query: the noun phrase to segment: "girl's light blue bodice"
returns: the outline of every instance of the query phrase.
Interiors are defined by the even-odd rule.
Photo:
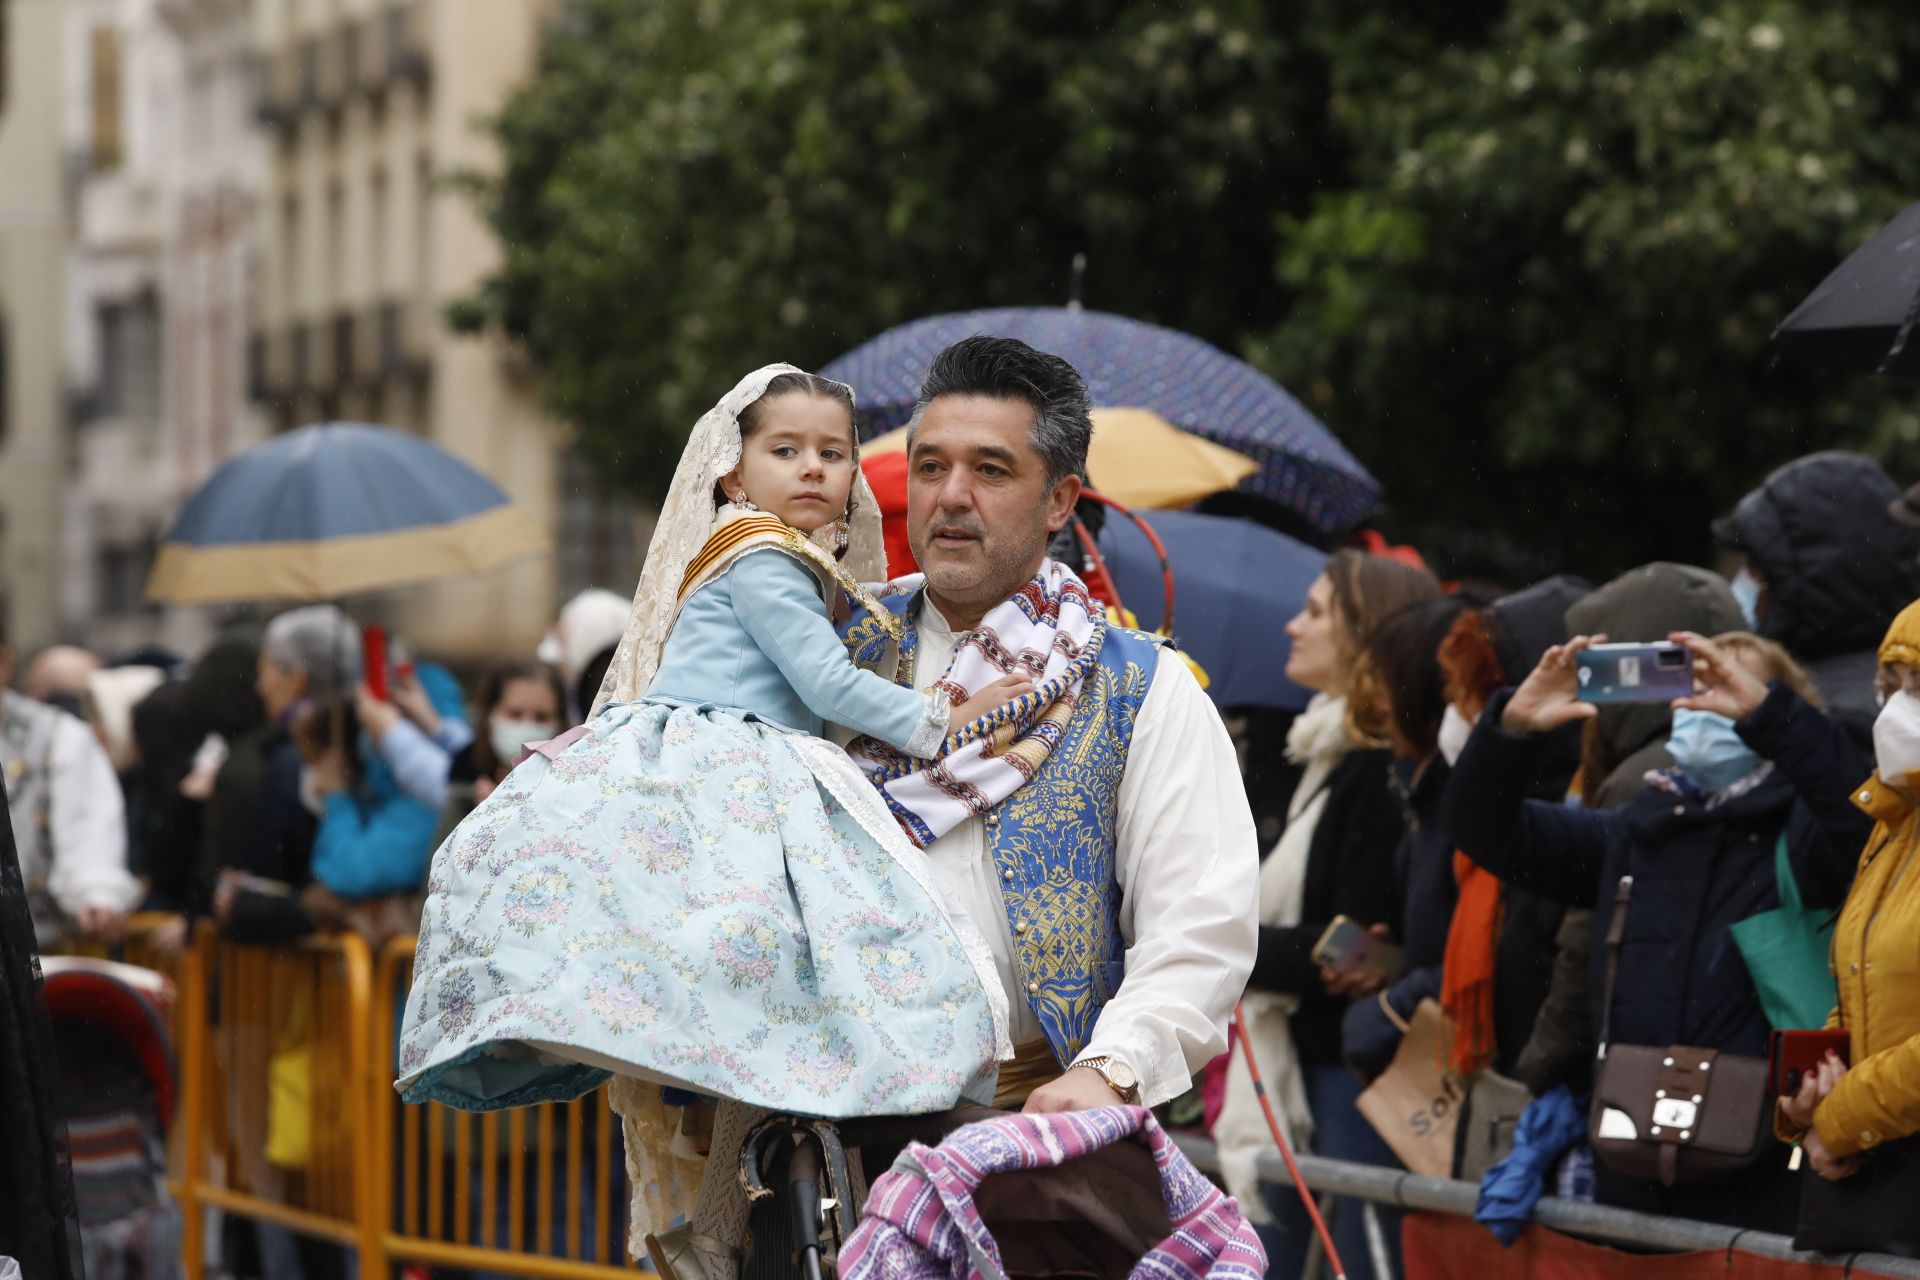
[[[726,709],[794,731],[821,737],[824,722],[836,723],[906,751],[929,714],[927,698],[853,665],[829,621],[822,580],[800,559],[774,547],[747,553],[687,598],[672,628],[646,700]]]

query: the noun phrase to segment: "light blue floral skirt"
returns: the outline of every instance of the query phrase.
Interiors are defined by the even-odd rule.
[[[826,1116],[919,1113],[990,1099],[1006,1018],[983,942],[943,909],[921,855],[899,836],[871,789],[837,747],[722,711],[640,702],[609,709],[555,759],[532,755],[455,830],[435,856],[400,1042],[398,1086],[407,1099],[481,1110],[577,1097],[616,1073],[779,1110]]]

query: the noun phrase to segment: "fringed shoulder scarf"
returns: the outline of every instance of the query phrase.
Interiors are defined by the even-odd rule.
[[[951,665],[937,683],[956,706],[1004,675],[1023,671],[1034,679],[1034,690],[971,723],[953,727],[934,759],[916,759],[869,737],[857,738],[847,751],[876,786],[909,838],[923,849],[970,817],[985,816],[1034,776],[1062,737],[1085,681],[1099,660],[1106,625],[1082,581],[1066,566],[1048,559],[1030,581],[958,639]],[[892,677],[903,686],[914,687],[917,635],[910,624],[899,641],[899,661]],[[893,583],[889,594],[919,592],[925,577],[917,575]]]

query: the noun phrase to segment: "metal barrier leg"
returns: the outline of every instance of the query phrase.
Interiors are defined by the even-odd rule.
[[[1374,1274],[1376,1280],[1396,1280],[1389,1246],[1374,1201],[1362,1201],[1362,1221]]]
[[[1310,1235],[1307,1252],[1303,1262],[1300,1280],[1319,1280],[1329,1263],[1319,1233],[1315,1232]],[[1322,1194],[1317,1201],[1321,1214],[1330,1234],[1336,1228],[1337,1206],[1334,1195]]]
[[[180,1071],[180,1103],[174,1122],[183,1127],[178,1198],[183,1221],[182,1245],[185,1280],[202,1280],[206,1253],[204,1209],[198,1193],[205,1154],[205,1080],[207,1073],[206,1032],[206,996],[208,943],[192,939],[181,956],[177,994],[181,1007],[174,1024],[182,1031],[178,1048]]]

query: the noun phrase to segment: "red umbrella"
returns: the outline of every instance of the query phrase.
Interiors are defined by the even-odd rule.
[[[866,454],[861,461],[862,469],[877,499],[882,520],[883,536],[889,579],[919,572],[907,533],[908,485],[908,459],[904,452]]]

